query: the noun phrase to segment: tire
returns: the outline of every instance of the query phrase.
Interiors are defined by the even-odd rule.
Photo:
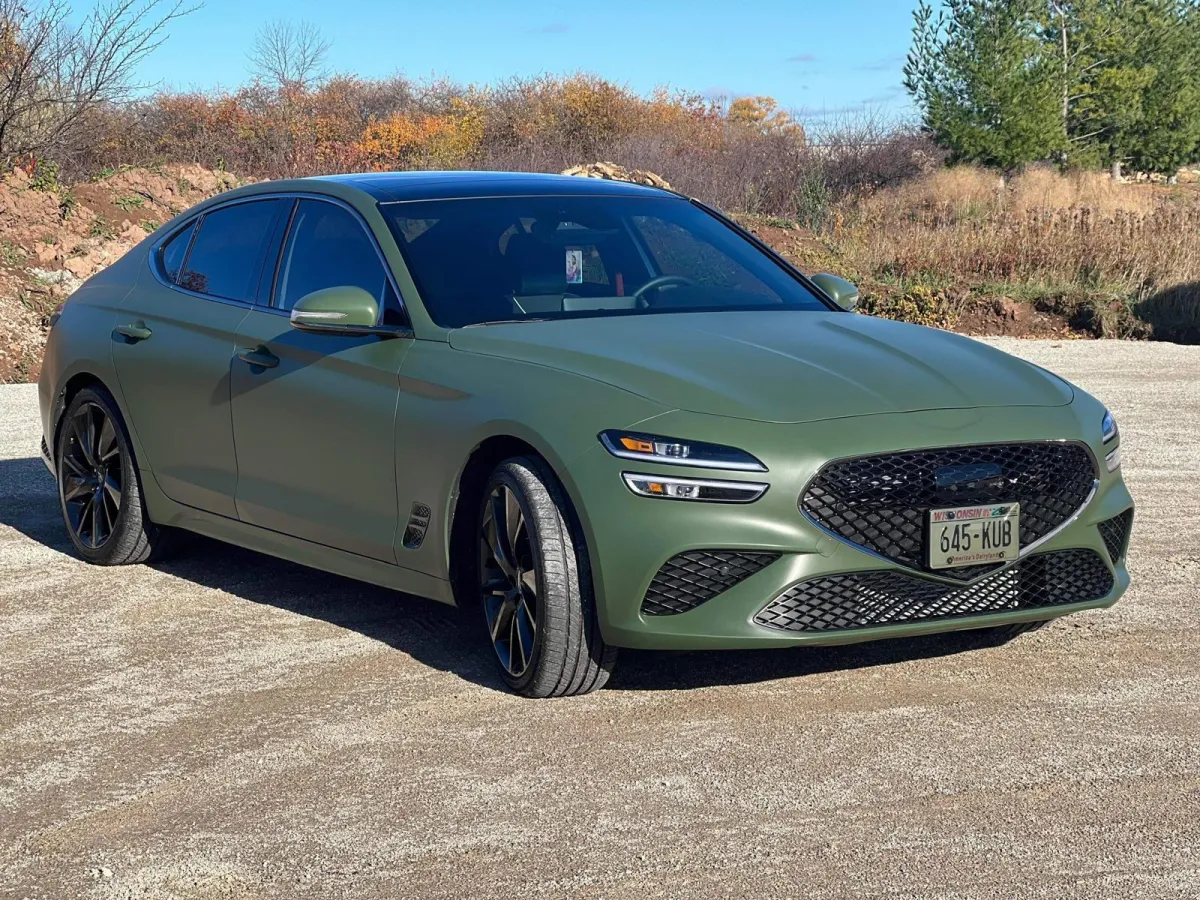
[[[160,557],[167,548],[170,532],[151,523],[145,508],[138,470],[124,423],[116,403],[109,392],[99,384],[82,390],[74,397],[63,415],[56,442],[55,460],[61,511],[72,543],[79,555],[91,564],[111,566],[141,563]],[[90,508],[87,499],[89,490],[91,494]]]
[[[599,630],[587,553],[570,504],[552,471],[542,460],[529,456],[504,460],[492,471],[480,498],[475,547],[475,590],[480,598],[486,632],[506,683],[514,692],[532,698],[580,695],[599,689],[607,682],[617,655],[616,649],[605,644]]]

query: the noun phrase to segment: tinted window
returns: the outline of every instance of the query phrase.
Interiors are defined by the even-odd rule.
[[[276,217],[284,200],[273,199],[243,203],[219,209],[205,215],[177,283],[188,289],[222,298],[246,302],[253,302],[264,253],[270,240]]]
[[[355,286],[367,290],[385,310],[394,306],[386,271],[373,243],[357,218],[341,206],[316,200],[300,200],[284,248],[278,276],[276,306],[290,311],[299,299],[315,291],[338,286]]]
[[[512,320],[674,312],[789,309],[826,311],[830,308],[787,269],[724,222],[687,201],[671,196],[522,196],[381,204],[382,209],[433,319],[445,328]]]
[[[173,283],[177,277],[185,256],[193,233],[195,229],[194,221],[178,233],[162,246],[160,252],[161,266],[164,274]]]

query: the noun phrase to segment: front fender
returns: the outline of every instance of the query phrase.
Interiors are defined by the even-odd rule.
[[[555,470],[584,524],[585,537],[591,540],[580,490],[571,473],[571,461],[598,446],[596,422],[606,422],[605,427],[629,427],[667,411],[661,405],[589,378],[523,362],[458,351],[439,341],[416,341],[401,369],[396,435],[397,499],[403,523],[414,503],[429,507],[431,514],[423,543],[416,550],[404,547],[398,534],[396,549],[399,564],[441,578],[450,578],[450,526],[460,478],[473,453],[492,438],[510,438],[532,447]]]

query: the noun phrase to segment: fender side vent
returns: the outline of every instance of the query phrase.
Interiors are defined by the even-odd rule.
[[[431,509],[423,503],[416,502],[412,506],[409,519],[403,537],[403,545],[406,549],[415,550],[422,545],[431,517]]]

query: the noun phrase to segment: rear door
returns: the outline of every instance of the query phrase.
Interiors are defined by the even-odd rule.
[[[352,285],[365,289],[379,301],[384,324],[407,324],[387,268],[373,238],[355,212],[338,203],[305,197],[296,204],[278,262],[272,306],[251,311],[239,326],[231,375],[233,420],[238,463],[237,511],[244,522],[383,561],[395,562],[393,543],[398,521],[396,489],[395,427],[400,366],[412,342],[406,338],[318,335],[291,328],[289,314],[296,301],[310,292],[330,287]]]
[[[234,203],[211,210],[179,228],[151,253],[150,266],[121,306],[113,336],[113,356],[123,394],[146,457],[143,461],[165,494],[177,502],[230,517],[236,516],[234,497],[237,473],[229,398],[229,369],[237,330],[253,302],[273,234],[286,203],[275,197]]]

